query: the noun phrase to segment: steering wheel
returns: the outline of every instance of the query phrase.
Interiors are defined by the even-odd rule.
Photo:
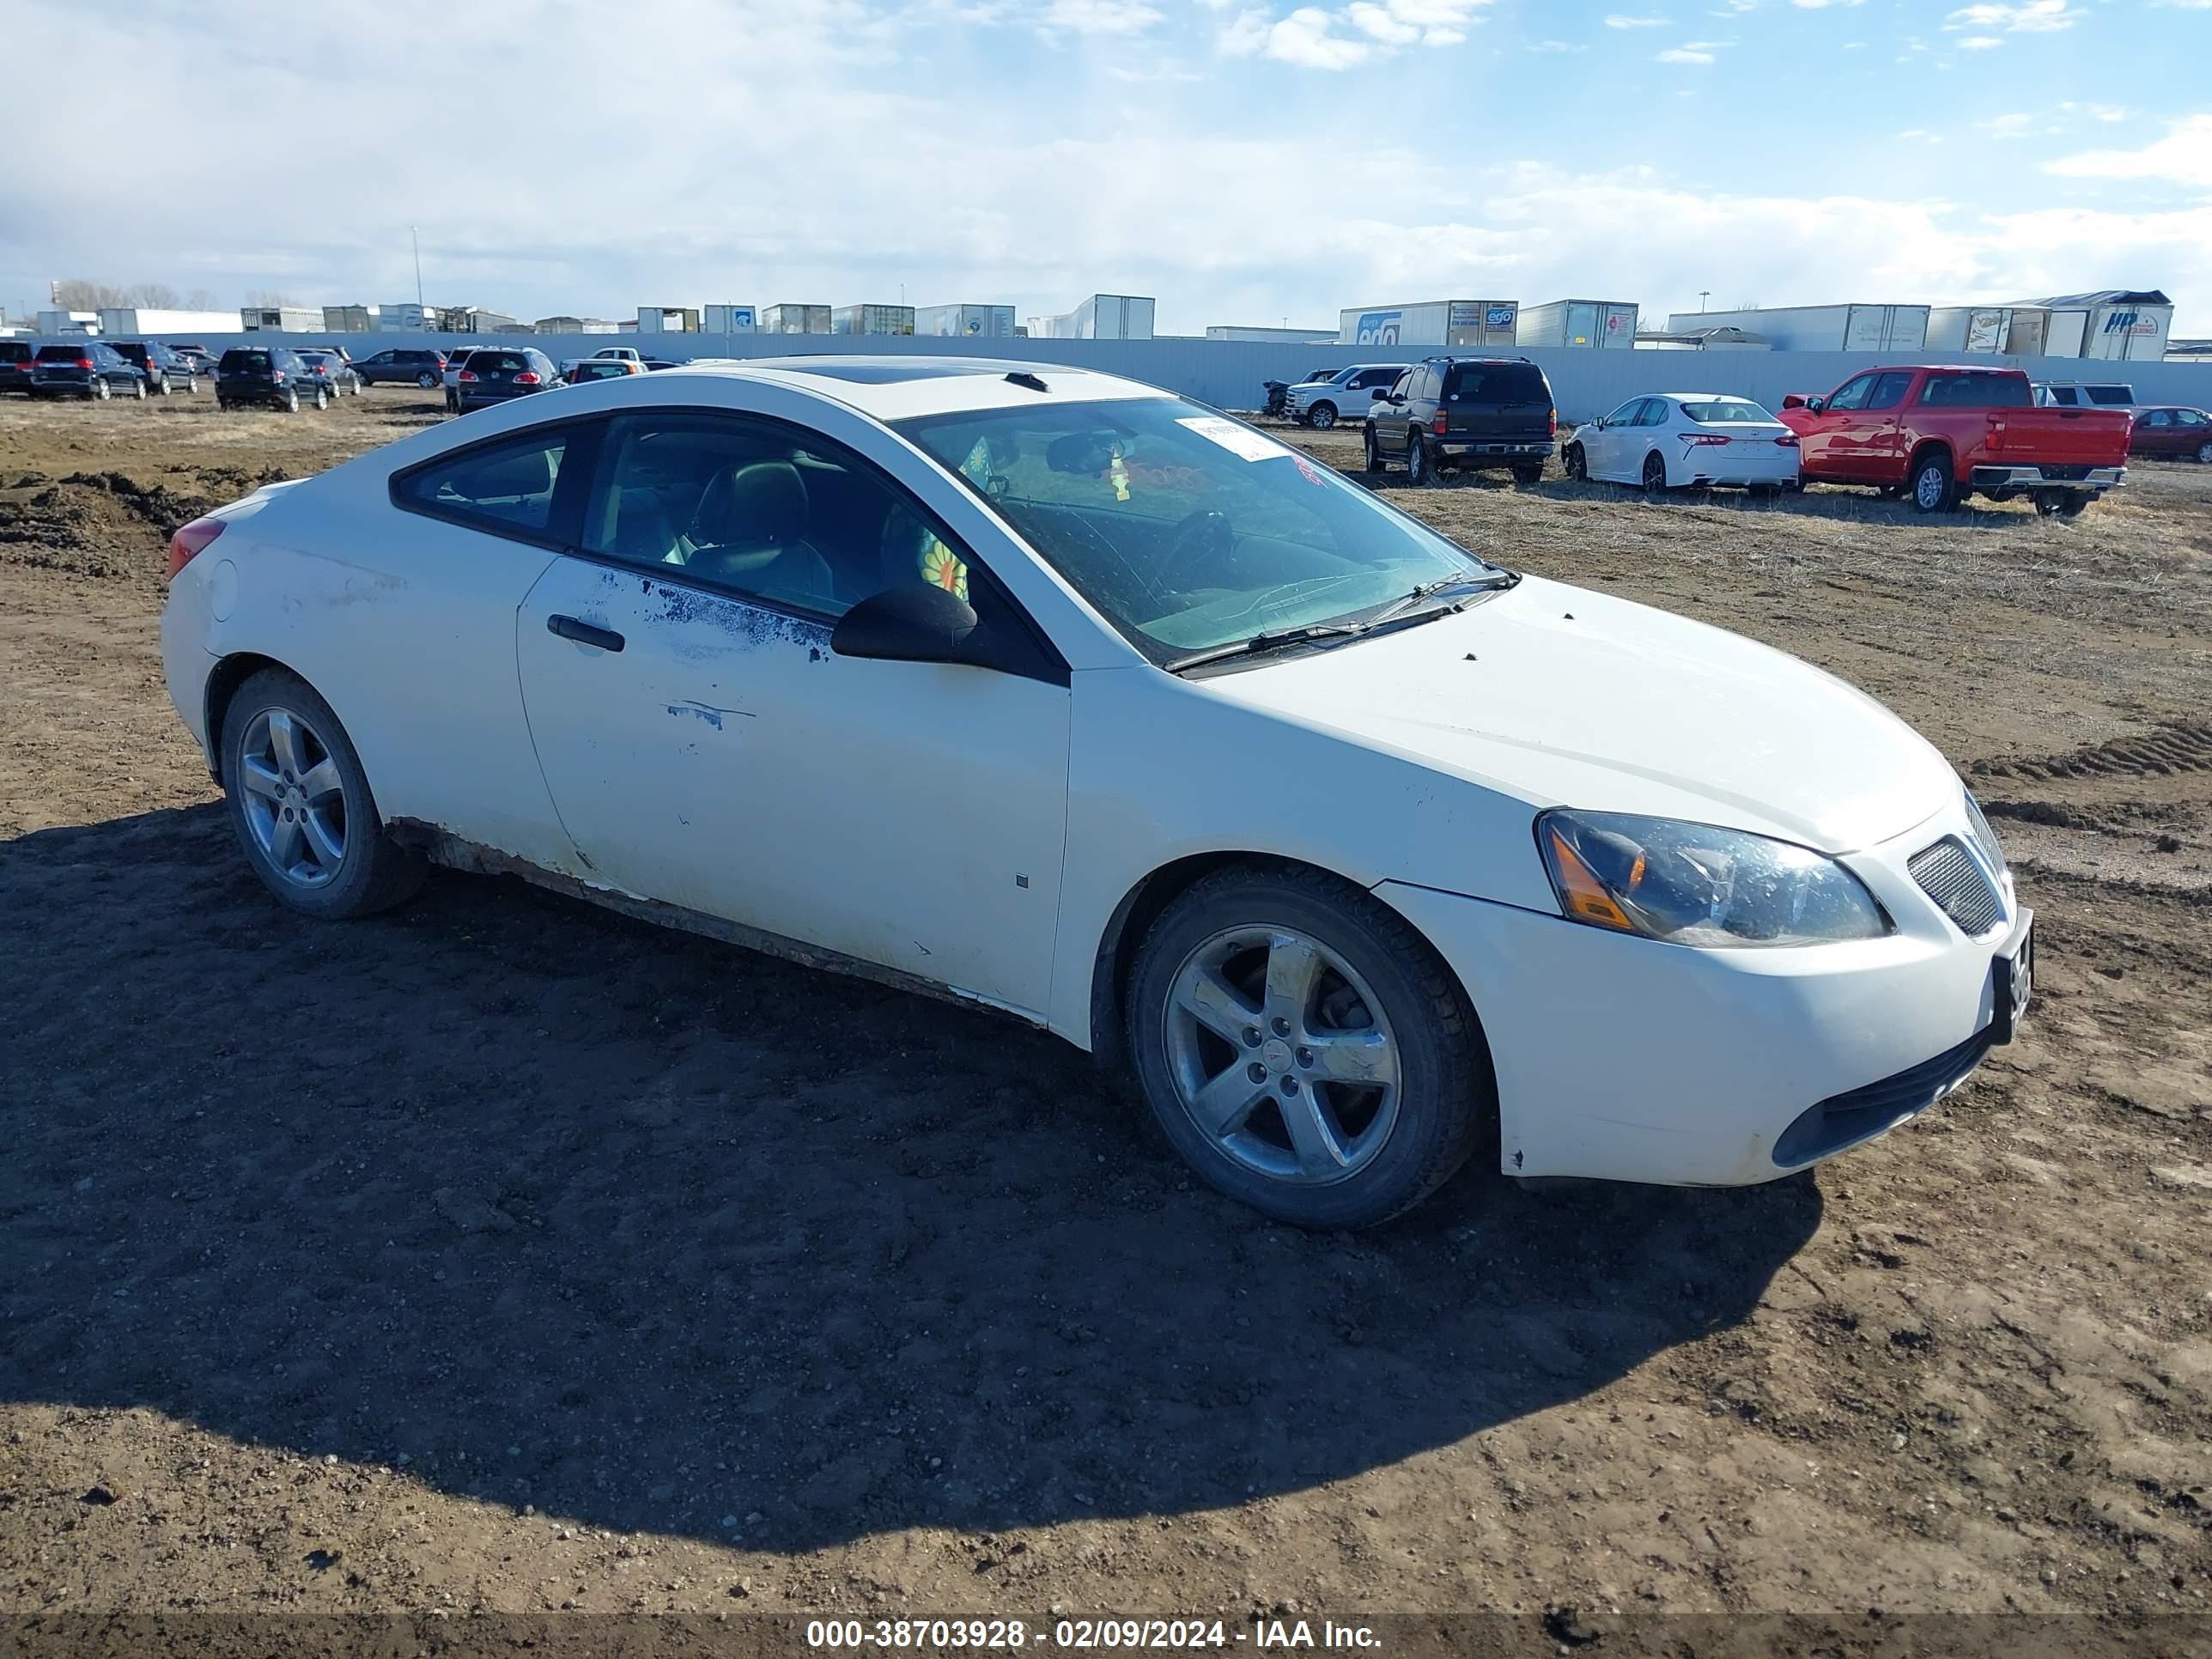
[[[1180,520],[1170,534],[1167,553],[1161,564],[1161,584],[1180,592],[1185,568],[1205,560],[1224,562],[1233,550],[1234,535],[1230,521],[1223,513],[1215,509],[1196,509]]]

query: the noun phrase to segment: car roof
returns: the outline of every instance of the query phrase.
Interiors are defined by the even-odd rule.
[[[933,355],[794,356],[738,360],[696,360],[665,372],[667,375],[713,374],[793,386],[846,404],[879,421],[1042,404],[1170,397],[1158,388],[1099,372],[1046,362],[934,356]]]
[[[1719,392],[1691,391],[1687,392],[1669,392],[1649,394],[1679,400],[1720,400],[1742,402],[1757,404],[1759,400],[1743,394]]]

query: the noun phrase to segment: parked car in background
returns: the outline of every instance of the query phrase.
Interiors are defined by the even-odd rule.
[[[2049,382],[2033,384],[2034,400],[2038,406],[2080,409],[2096,408],[2132,410],[2136,406],[2134,387],[2125,383],[2090,383]]]
[[[1383,398],[1370,404],[1364,436],[1367,469],[1380,473],[1393,461],[1403,461],[1413,484],[1430,483],[1438,465],[1479,470],[1508,470],[1523,485],[1537,483],[1556,441],[1557,422],[1553,395],[1542,369],[1525,357],[1431,357],[1405,372]]]
[[[462,348],[450,350],[445,355],[442,380],[446,405],[448,414],[459,413],[458,392],[459,378],[473,348]]]
[[[474,409],[550,389],[559,378],[553,364],[543,352],[531,347],[479,348],[471,352],[457,379],[457,406],[462,415]]]
[[[413,384],[427,391],[439,387],[446,374],[447,358],[443,353],[425,349],[386,349],[352,365],[362,386],[392,383]]]
[[[579,898],[1009,1013],[1098,1054],[1201,1180],[1282,1221],[1334,1230],[1380,1223],[1421,1201],[1482,1147],[1506,1174],[1729,1186],[1777,1180],[1891,1130],[1944,1097],[2024,1024],[2036,937],[1991,828],[1942,754],[1870,697],[1777,650],[1698,622],[1489,563],[1290,446],[1170,393],[1076,368],[896,356],[771,360],[609,381],[408,438],[300,483],[266,488],[176,532],[161,640],[170,698],[219,782],[241,860],[293,912],[331,923],[388,908],[419,890],[429,860],[523,875]],[[1358,810],[1316,811],[1316,785]]]
[[[2141,409],[2136,412],[2130,441],[2130,453],[2148,459],[2189,459],[2212,465],[2212,413],[2191,406],[2162,406]]]
[[[1780,417],[1800,438],[1802,475],[1807,482],[1874,485],[1887,496],[1905,495],[1923,513],[1948,511],[1974,493],[2000,502],[2027,494],[2039,514],[2073,516],[2124,479],[2131,417],[2124,410],[2036,406],[2031,381],[2018,369],[1945,365],[1885,367],[1864,370],[1827,395],[1785,397]]]
[[[590,355],[594,359],[613,359],[634,362],[640,362],[641,355],[637,348],[628,346],[611,346],[599,349]]]
[[[217,367],[216,391],[218,405],[224,410],[253,406],[272,407],[296,413],[305,400],[319,409],[327,409],[332,395],[328,386],[313,380],[298,355],[288,347],[234,347],[224,351]]]
[[[638,360],[641,368],[647,372],[660,372],[683,366],[675,361],[647,357]]]
[[[200,344],[171,343],[170,349],[188,364],[196,376],[204,379],[212,379],[216,364],[217,358]]]
[[[34,397],[81,396],[93,400],[104,400],[119,395],[143,399],[147,394],[147,372],[102,341],[89,338],[75,342],[46,343],[39,347],[32,363],[30,388]]]
[[[333,398],[349,394],[358,396],[362,389],[356,369],[335,351],[324,348],[313,348],[298,350],[305,372],[313,381],[328,387]]]
[[[0,392],[17,392],[28,396],[32,391],[31,369],[37,349],[30,341],[0,339]]]
[[[1600,420],[1577,427],[1561,445],[1561,461],[1568,477],[1639,486],[1656,497],[1671,489],[1731,485],[1765,493],[1799,486],[1799,440],[1788,426],[1756,402],[1726,394],[1682,392],[1632,398]]]
[[[576,385],[605,379],[616,379],[646,372],[636,360],[592,357],[569,363],[560,376],[564,384]]]
[[[1372,400],[1392,387],[1407,366],[1401,362],[1354,365],[1335,372],[1323,379],[1291,386],[1286,397],[1291,418],[1318,429],[1330,429],[1340,420],[1363,420]]]
[[[146,373],[149,391],[165,396],[179,388],[188,392],[197,392],[200,372],[190,360],[164,343],[112,340],[106,343]]]

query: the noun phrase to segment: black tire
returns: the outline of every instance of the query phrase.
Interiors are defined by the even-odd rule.
[[[1926,514],[1948,511],[1957,505],[1958,493],[1948,456],[1941,451],[1934,451],[1915,459],[1909,479],[1910,497],[1915,509]]]
[[[1308,411],[1308,424],[1316,429],[1328,430],[1334,427],[1338,419],[1338,410],[1333,403],[1324,400],[1314,404]]]
[[[160,376],[155,386],[156,395],[165,397],[171,395],[172,386],[167,373],[163,372]]]
[[[314,393],[314,406],[318,411],[326,410],[331,404],[331,398],[329,389],[319,384]]]
[[[1365,471],[1372,475],[1381,475],[1387,471],[1387,464],[1381,449],[1377,434],[1370,423],[1363,429]]]
[[[1404,1213],[1464,1166],[1495,1115],[1495,1087],[1476,1018],[1450,972],[1422,936],[1397,913],[1352,885],[1310,868],[1231,866],[1206,876],[1169,904],[1150,929],[1139,949],[1128,990],[1130,1050],[1137,1084],[1164,1136],[1199,1176],[1215,1188],[1280,1221],[1323,1231],[1370,1227]],[[1182,1105],[1169,1049],[1169,1018],[1176,977],[1192,954],[1225,932],[1249,928],[1291,928],[1335,953],[1365,981],[1397,1047],[1397,1117],[1369,1160],[1347,1176],[1322,1183],[1270,1176],[1240,1161],[1197,1124]]]
[[[284,407],[286,412],[293,414],[298,413],[301,405],[296,388],[290,388],[286,392]]]
[[[2078,517],[2095,497],[2087,491],[2068,491],[2062,494],[2056,510],[2059,517],[2069,519]]]
[[[1541,464],[1532,465],[1517,465],[1513,470],[1513,475],[1516,483],[1523,488],[1534,486],[1540,483],[1543,469]]]
[[[1887,501],[1896,501],[1903,498],[1906,492],[1905,485],[1884,485],[1878,488],[1877,493],[1881,499]]]
[[[1562,461],[1563,468],[1568,479],[1578,483],[1586,481],[1588,477],[1586,453],[1580,444],[1571,444],[1565,453]]]
[[[2199,465],[2212,465],[2212,441],[2207,441],[2199,447],[2195,459]]]
[[[95,375],[90,383],[88,391],[88,399],[94,401],[109,400],[112,396],[112,387],[103,375]]]
[[[416,377],[416,384],[423,390],[435,389],[440,384],[439,377],[431,372],[424,371]]]
[[[1668,492],[1666,464],[1663,458],[1656,453],[1647,454],[1642,474],[1643,488],[1647,497],[1654,501],[1664,499]]]
[[[186,389],[188,394],[196,396],[198,389],[198,377],[195,374],[187,376]]]
[[[394,842],[385,830],[359,758],[333,710],[310,686],[287,670],[266,669],[250,677],[230,700],[223,718],[219,752],[228,817],[250,867],[279,901],[301,914],[324,920],[347,920],[371,915],[398,904],[419,890],[428,869],[422,854]],[[321,885],[307,886],[284,873],[262,848],[246,818],[246,789],[240,783],[246,733],[261,714],[279,710],[305,723],[339,775],[346,826],[345,852],[332,874]]]
[[[133,396],[136,400],[143,401],[148,394],[147,383],[143,376],[132,380]]]
[[[1433,483],[1433,464],[1428,450],[1425,435],[1417,428],[1408,434],[1407,457],[1407,482],[1414,487],[1426,486]]]

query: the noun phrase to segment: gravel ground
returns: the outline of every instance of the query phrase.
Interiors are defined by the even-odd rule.
[[[1493,1611],[1507,1644],[1680,1646],[1688,1614],[1778,1648],[1859,1652],[1915,1616],[2036,1614],[2049,1651],[2157,1650],[2212,1594],[2212,470],[2144,465],[2124,495],[2064,524],[2011,505],[1930,521],[1857,493],[1649,502],[1598,485],[1376,487],[1483,553],[1756,635],[1868,687],[1938,742],[1988,799],[2043,927],[2043,976],[2026,1036],[1927,1117],[1809,1176],[1741,1193],[1590,1188],[1537,1195],[1472,1171],[1403,1224],[1352,1239],[1289,1233],[1198,1189],[1070,1049],[995,1020],[637,925],[510,882],[447,876],[394,915],[320,928],[277,909],[235,856],[203,767],[165,701],[155,643],[164,534],[207,502],[331,462],[439,416],[434,398],[383,389],[320,416],[216,415],[205,394],[137,405],[0,405],[0,1613],[51,1640],[153,1651],[157,1615],[179,1651],[264,1652],[306,1644],[309,1614],[383,1614],[541,1651],[609,1650],[617,1628],[579,1615],[686,1614],[702,1642],[766,1613],[1432,1617],[1392,1628],[1394,1650],[1480,1646],[1434,1618]],[[1354,435],[1297,434],[1326,460],[1357,467]]]

